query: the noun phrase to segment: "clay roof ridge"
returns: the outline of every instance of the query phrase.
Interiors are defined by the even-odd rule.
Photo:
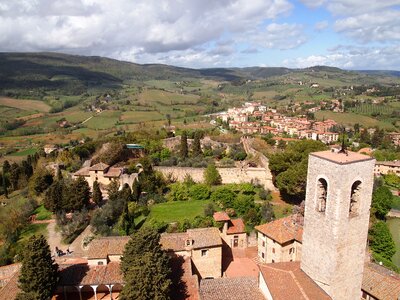
[[[299,289],[301,293],[304,297],[306,300],[310,300],[310,299],[305,292],[300,283],[297,279],[295,275],[292,271],[289,271],[290,276],[291,276],[294,281],[296,285]]]

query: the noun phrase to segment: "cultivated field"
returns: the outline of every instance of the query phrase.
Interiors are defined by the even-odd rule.
[[[341,124],[348,125],[352,126],[357,123],[367,127],[371,127],[378,126],[381,128],[389,129],[390,130],[394,129],[394,126],[392,124],[382,121],[380,121],[371,117],[357,114],[353,113],[337,113],[330,111],[319,111],[315,113],[315,117],[319,120],[325,119],[331,119]]]
[[[26,110],[30,111],[49,112],[50,110],[50,106],[45,103],[41,101],[35,100],[15,99],[14,98],[4,97],[0,96],[0,105],[17,108],[18,109]]]

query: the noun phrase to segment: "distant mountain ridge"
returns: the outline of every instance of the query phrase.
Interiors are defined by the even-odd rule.
[[[89,87],[115,87],[120,86],[127,81],[135,81],[140,82],[148,80],[162,80],[177,81],[203,78],[224,81],[239,81],[264,79],[304,72],[310,73],[315,72],[326,72],[335,77],[335,73],[365,76],[393,76],[400,77],[400,71],[348,71],[337,68],[324,66],[318,66],[302,69],[293,69],[281,67],[257,67],[235,68],[214,68],[194,69],[158,64],[139,64],[96,56],[84,56],[47,52],[41,53],[0,53],[0,93],[8,93],[16,89],[25,89],[26,93],[31,90],[58,90],[66,95],[70,93],[77,94],[84,93]]]

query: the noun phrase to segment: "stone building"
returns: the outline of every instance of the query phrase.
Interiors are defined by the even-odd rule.
[[[88,254],[88,265],[92,266],[93,265],[106,265],[110,262],[120,262],[126,244],[129,242],[130,238],[129,236],[115,236],[113,237],[102,237],[94,239],[89,245]]]
[[[207,228],[189,229],[185,232],[181,233],[164,233],[161,235],[160,242],[163,249],[171,253],[171,255],[177,255],[191,258],[194,268],[194,272],[197,273],[200,278],[219,278],[222,274],[222,242],[218,228],[213,227],[211,228]]]
[[[301,263],[301,269],[329,295],[332,299],[349,300],[361,298],[361,288],[369,220],[369,213],[372,195],[373,179],[373,171],[375,160],[368,156],[348,151],[342,150],[337,153],[330,151],[315,152],[310,154],[308,168],[303,239]]]
[[[375,164],[374,171],[374,175],[378,176],[382,175],[386,175],[390,173],[397,174],[395,175],[400,176],[400,161],[377,161]]]
[[[286,217],[264,224],[255,227],[257,234],[258,254],[258,258],[261,262],[268,263],[298,261],[301,259],[302,242],[303,229],[302,222],[302,217],[295,215]]]
[[[213,216],[214,220],[223,224],[221,231],[221,237],[228,246],[232,248],[247,248],[247,235],[245,229],[245,225],[242,219],[240,218],[235,219],[231,219],[226,212],[215,212]]]

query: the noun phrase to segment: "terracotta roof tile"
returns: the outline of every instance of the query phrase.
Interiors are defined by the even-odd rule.
[[[274,221],[264,224],[255,227],[256,230],[260,232],[279,243],[282,244],[292,240],[296,240],[302,242],[303,227],[300,222],[296,221],[296,216],[292,215],[284,218],[278,219]]]
[[[104,175],[104,177],[118,177],[120,176],[122,172],[122,168],[109,168],[107,172]]]
[[[129,236],[116,236],[114,237],[103,237],[95,239],[89,244],[88,255],[88,259],[96,259],[107,258],[108,255],[122,255],[125,248],[125,245],[129,242],[130,238]]]
[[[84,167],[82,168],[76,172],[75,171],[74,176],[90,176],[89,169],[90,171],[90,167]]]
[[[4,286],[0,291],[0,300],[4,300],[15,299],[20,290],[18,286],[19,271],[19,267],[18,270],[14,272],[12,276],[8,279]]]
[[[332,298],[324,292],[310,277],[300,269],[300,262],[285,262],[283,263],[276,263],[264,265],[259,267],[262,275],[274,300],[311,300],[309,299],[328,300]]]
[[[225,221],[229,221],[230,219],[230,218],[226,212],[222,211],[218,212],[215,212],[213,215],[214,220],[217,222]]]
[[[242,219],[240,218],[236,219],[233,219],[230,221],[231,223],[228,228],[227,233],[228,234],[233,234],[244,233],[245,231],[245,225]]]
[[[106,265],[98,266],[90,266],[86,264],[60,265],[60,277],[59,286],[91,285],[110,284],[123,283],[123,276],[120,270],[120,264],[117,262],[111,262]]]
[[[189,235],[185,232],[181,233],[162,233],[160,239],[160,243],[163,249],[167,251],[180,251],[185,250],[186,246],[186,242],[189,238]]]
[[[222,242],[219,229],[214,227],[209,228],[188,229],[187,232],[192,239],[193,241],[193,248],[197,249],[200,248],[210,247],[217,246],[222,246]]]
[[[234,278],[226,278],[208,279],[200,281],[200,294],[202,300],[261,300],[265,299],[259,289],[257,279],[253,277],[236,277]]]
[[[347,151],[347,155],[346,153],[338,153],[328,150],[326,151],[314,152],[310,154],[310,155],[325,159],[336,163],[343,164],[368,160],[371,160],[374,159],[369,156],[354,152],[350,151]]]
[[[362,289],[364,291],[378,299],[385,300],[395,300],[399,299],[400,293],[400,276],[390,271],[385,268],[371,263],[365,265],[363,274]]]
[[[103,171],[108,168],[109,168],[109,165],[108,165],[104,163],[100,162],[100,163],[94,165],[90,167],[90,171]]]

